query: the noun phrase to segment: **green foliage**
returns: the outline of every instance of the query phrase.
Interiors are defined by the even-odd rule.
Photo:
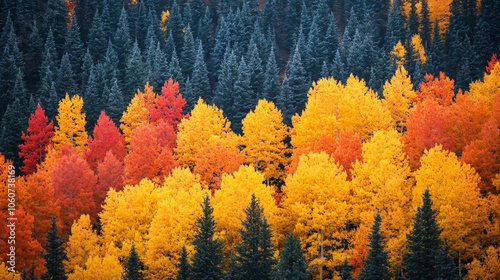
[[[133,243],[130,250],[130,253],[127,259],[124,270],[124,277],[122,277],[126,280],[140,280],[144,279],[142,271],[143,267],[143,265],[135,249],[135,245]]]
[[[66,260],[66,255],[64,245],[64,241],[62,237],[58,235],[57,219],[53,217],[49,231],[47,233],[47,243],[45,247],[46,253],[42,255],[45,260],[46,273],[41,275],[41,279],[62,280],[68,279],[67,278],[63,261]]]
[[[288,235],[282,251],[277,265],[275,271],[275,279],[280,280],[290,279],[305,280],[311,280],[311,275],[301,247],[300,240],[294,237],[293,233],[291,231]]]

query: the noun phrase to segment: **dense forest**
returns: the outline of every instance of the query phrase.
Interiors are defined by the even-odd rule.
[[[0,221],[0,279],[472,279],[500,279],[500,65],[496,54],[500,52],[500,1],[492,0],[172,0],[0,0]]]

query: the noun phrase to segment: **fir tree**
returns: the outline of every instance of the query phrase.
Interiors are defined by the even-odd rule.
[[[261,96],[259,96],[259,99],[266,99],[275,103],[277,102],[277,98],[280,92],[279,75],[279,70],[276,61],[275,53],[274,52],[274,48],[272,48],[268,58],[265,70],[264,77],[263,91]]]
[[[202,208],[203,212],[202,216],[198,218],[196,224],[197,230],[194,237],[193,244],[195,248],[195,252],[192,261],[192,280],[218,280],[222,278],[223,255],[222,248],[222,244],[218,239],[214,239],[215,229],[216,224],[213,215],[213,209],[210,205],[210,200],[208,194],[203,201]]]
[[[119,78],[122,79],[125,77],[125,70],[127,66],[127,59],[131,53],[135,51],[136,45],[132,46],[132,40],[130,36],[130,29],[127,11],[123,8],[122,8],[117,27],[116,31],[114,35],[113,42],[118,58],[118,69]]]
[[[334,60],[332,64],[331,75],[337,80],[345,82],[347,78],[347,72],[345,68],[345,65],[342,60],[339,49],[337,50],[335,54]]]
[[[225,57],[223,63],[222,63],[218,81],[214,95],[213,101],[219,108],[223,110],[226,115],[229,119],[233,119],[234,113],[233,109],[234,103],[234,89],[235,83],[238,77],[238,66],[234,52],[228,48],[226,51]]]
[[[172,33],[168,33],[173,36],[173,41],[175,44],[176,49],[180,50],[181,48],[182,36],[183,32],[182,31],[184,27],[184,23],[179,5],[178,6],[177,0],[174,0],[172,6],[170,10],[170,14],[169,19],[167,23],[167,30]]]
[[[172,56],[169,64],[167,73],[166,74],[166,78],[170,77],[174,80],[179,82],[179,88],[182,93],[185,87],[184,78],[182,74],[182,70],[180,66],[179,59],[178,61],[176,50],[175,52],[175,48],[172,53]]]
[[[0,142],[1,152],[5,157],[14,161],[15,166],[21,166],[22,162],[18,155],[18,146],[22,143],[21,132],[26,130],[28,123],[29,111],[28,113],[27,102],[23,102],[20,98],[15,98],[13,102],[8,105],[1,122],[0,133]]]
[[[68,17],[67,8],[66,4],[64,0],[48,0],[44,15],[43,16],[43,20],[45,28],[50,28],[53,33],[55,45],[58,55],[62,55],[67,29]]]
[[[385,40],[385,49],[390,51],[393,47],[398,41],[403,41],[405,34],[404,24],[405,24],[404,12],[404,8],[402,0],[394,0],[389,12],[386,35]]]
[[[239,230],[242,240],[240,244],[236,245],[235,249],[238,254],[236,256],[236,261],[239,267],[239,275],[242,279],[253,280],[251,279],[260,280],[271,279],[273,267],[277,261],[274,258],[274,247],[271,242],[272,232],[265,216],[264,211],[255,195],[252,195],[251,201],[245,210],[246,218],[242,223],[243,228]]]
[[[180,55],[181,55],[180,60],[180,64],[182,71],[183,77],[191,77],[191,76],[196,58],[196,53],[194,39],[191,30],[190,26],[188,24],[184,37],[182,49]]]
[[[208,73],[204,59],[204,55],[203,48],[201,40],[198,45],[196,60],[194,66],[193,72],[190,79],[191,92],[192,96],[195,96],[196,98],[201,97],[207,102],[211,102],[211,91],[208,77]]]
[[[140,280],[144,279],[142,271],[143,269],[143,265],[135,249],[135,245],[133,244],[132,244],[128,258],[124,268],[124,279],[127,280]]]
[[[167,35],[165,44],[163,47],[163,52],[167,55],[171,56],[173,51],[176,50],[176,47],[171,30],[168,30],[168,35]]]
[[[88,47],[93,57],[96,61],[103,60],[108,40],[107,34],[105,33],[104,26],[101,15],[99,13],[96,9],[93,19],[92,19],[88,37]]]
[[[183,245],[182,249],[181,254],[179,258],[179,262],[177,266],[178,270],[176,279],[179,280],[189,280],[191,277],[191,265],[189,264],[187,252],[184,245]]]
[[[421,32],[421,36],[424,46],[428,46],[430,44],[431,40],[431,28],[430,13],[428,4],[428,0],[422,0],[421,15],[421,27],[422,25]]]
[[[85,92],[89,76],[90,76],[90,72],[91,70],[94,66],[93,60],[89,50],[88,47],[82,61],[82,66],[80,69],[80,76],[79,80],[81,81],[81,93]]]
[[[389,270],[390,265],[388,259],[388,252],[384,249],[385,235],[381,231],[381,225],[382,219],[379,212],[377,211],[372,229],[369,235],[370,244],[369,245],[370,249],[367,257],[364,261],[364,265],[361,271],[358,280],[380,279],[391,279],[391,274]]]
[[[45,254],[42,255],[45,260],[46,273],[41,275],[41,279],[62,280],[68,279],[67,278],[64,265],[64,261],[66,260],[66,255],[64,245],[64,241],[62,237],[58,235],[58,229],[56,223],[56,219],[54,216],[52,220],[51,227],[47,234],[47,243],[45,246]]]
[[[82,68],[82,59],[84,55],[84,51],[82,42],[80,36],[80,28],[78,23],[76,17],[72,17],[71,24],[68,31],[66,35],[64,47],[64,53],[68,54],[69,61],[71,65],[71,68],[77,71]],[[82,83],[79,76],[74,77],[76,83]]]
[[[410,10],[408,19],[408,23],[407,28],[409,29],[410,33],[410,35],[419,34],[419,27],[420,21],[416,6],[417,0],[410,0]]]
[[[58,98],[60,99],[64,98],[65,94],[68,93],[72,94],[77,93],[76,83],[74,78],[75,76],[69,60],[69,57],[67,53],[65,53],[62,58],[57,74],[56,86],[56,90],[58,94]]]
[[[211,50],[213,46],[213,23],[209,8],[206,7],[202,18],[199,19],[197,23],[196,36],[202,43],[204,47],[205,53],[205,59],[208,59],[209,50]],[[194,0],[193,3],[197,3],[201,2],[201,0]],[[203,7],[205,5],[202,3]],[[199,5],[201,4],[196,4]]]
[[[435,75],[435,76],[439,74],[439,72],[444,70],[443,64],[444,50],[444,45],[442,41],[439,29],[439,23],[437,18],[434,23],[433,34],[433,38],[427,53],[427,60],[425,66],[425,72]]]
[[[438,226],[436,218],[437,214],[436,210],[432,209],[433,204],[431,198],[430,192],[427,188],[422,195],[423,204],[418,207],[414,219],[413,229],[407,234],[408,244],[408,251],[404,256],[404,265],[406,268],[406,279],[454,279],[454,273],[450,273],[449,267],[453,267],[453,261],[449,254],[443,240],[439,237],[443,229]]]
[[[106,111],[109,117],[112,118],[115,123],[119,123],[119,122],[121,118],[122,114],[126,108],[124,99],[123,98],[122,92],[118,84],[118,82],[116,78],[114,78],[111,83],[111,87],[109,91],[109,95],[108,100],[106,103]]]
[[[259,94],[263,92],[264,75],[262,67],[262,62],[259,51],[258,51],[256,43],[251,40],[251,42],[248,51],[248,69],[250,73],[250,89],[252,93],[255,100],[255,104],[252,103],[252,107],[249,109],[253,109],[253,105],[256,105],[256,103]]]
[[[342,266],[341,271],[341,279],[344,280],[353,280],[353,278],[351,272],[351,267],[348,262],[346,258]]]
[[[285,243],[275,270],[275,279],[278,280],[296,279],[299,280],[311,280],[311,275],[308,266],[301,247],[300,240],[294,237],[293,233],[290,232]]]
[[[126,76],[126,80],[125,78],[126,83],[124,91],[125,92],[124,96],[124,100],[127,101],[131,99],[138,89],[143,87],[146,81],[145,82],[144,64],[143,64],[141,52],[136,41],[133,46],[131,53],[127,61]]]
[[[237,78],[234,84],[234,101],[232,109],[234,113],[231,125],[233,130],[237,133],[241,133],[241,122],[248,112],[255,106],[257,102],[257,98],[254,92],[252,91],[250,82],[250,72],[246,63],[243,56],[238,67],[237,74]]]
[[[87,83],[87,86],[83,94],[84,102],[83,106],[83,110],[86,114],[86,130],[91,132],[97,120],[101,110],[100,94],[98,77],[93,67],[91,70]]]

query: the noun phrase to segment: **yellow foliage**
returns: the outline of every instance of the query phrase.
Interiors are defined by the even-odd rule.
[[[118,192],[113,189],[109,191],[103,207],[103,211],[99,215],[101,219],[103,243],[108,244],[114,243],[118,249],[117,255],[121,260],[128,257],[132,243],[135,244],[138,256],[144,256],[146,252],[146,243],[151,222],[157,210],[157,203],[160,199],[155,189],[155,185],[151,180],[144,179],[137,185],[132,186],[128,185],[122,190]]]
[[[398,41],[396,45],[394,46],[392,51],[391,54],[392,58],[397,62],[397,66],[399,67],[403,66],[406,62],[405,58],[406,52],[405,48],[404,47],[401,42],[402,41]]]
[[[89,257],[99,255],[100,243],[99,237],[95,231],[93,230],[89,215],[82,215],[78,220],[74,222],[71,228],[71,234],[66,245],[66,254],[68,259],[64,263],[66,271],[69,274],[73,272],[77,266],[84,267]]]
[[[466,259],[470,259],[479,252],[485,236],[483,236],[484,225],[488,223],[488,212],[487,201],[482,198],[478,186],[480,178],[473,168],[469,165],[459,161],[456,155],[452,152],[446,151],[439,145],[425,152],[425,154],[421,159],[421,168],[415,172],[416,185],[413,190],[413,208],[415,209],[422,203],[421,196],[425,189],[429,189],[434,206],[434,209],[438,211],[437,220],[439,224],[443,229],[442,236],[446,238],[452,250],[456,252],[461,252],[461,256]]]
[[[182,190],[186,191],[194,187],[198,188],[201,190],[204,186],[201,185],[201,180],[199,175],[193,173],[187,168],[176,167],[172,171],[170,175],[164,179],[163,186],[162,188],[156,189],[156,191],[160,197],[160,198],[164,198],[168,195],[172,194],[171,190],[175,191]]]
[[[432,25],[437,17],[439,22],[439,26],[441,34],[444,35],[448,26],[450,13],[449,8],[450,3],[451,4],[452,0],[427,0],[429,8],[430,16],[430,21]],[[406,17],[408,17],[410,10],[410,1],[403,1],[405,4],[405,9]],[[418,14],[421,14],[421,2],[417,0],[416,6]]]
[[[414,34],[411,39],[411,44],[413,51],[413,53],[418,54],[420,61],[421,65],[423,66],[426,62],[426,58],[425,49],[422,43],[422,40],[419,34]]]
[[[250,204],[252,193],[259,199],[261,205],[264,209],[264,213],[273,231],[274,236],[272,241],[276,245],[280,239],[277,214],[278,210],[273,197],[274,189],[263,184],[264,176],[259,172],[255,171],[253,167],[243,165],[233,174],[224,174],[221,183],[221,189],[215,192],[215,197],[210,201],[214,209],[213,215],[217,224],[217,237],[221,239],[224,243],[226,253],[230,253],[234,246],[240,242],[240,235],[238,229],[242,228],[241,221],[245,219],[244,209]]]
[[[66,92],[66,97],[59,102],[58,113],[56,117],[57,123],[55,130],[54,136],[52,140],[54,144],[54,149],[58,151],[64,146],[68,144],[74,146],[76,150],[83,153],[86,147],[88,139],[88,135],[85,129],[86,121],[86,114],[81,112],[83,105],[83,100],[79,95],[74,95],[71,99]]]
[[[401,133],[405,131],[406,125],[410,110],[413,105],[412,101],[416,96],[411,80],[406,69],[401,65],[396,71],[390,81],[386,81],[384,85],[383,92],[385,99],[382,101],[383,105],[391,111],[394,126],[397,131]]]
[[[182,166],[194,168],[194,158],[197,151],[208,145],[212,141],[220,141],[228,147],[237,147],[237,138],[230,128],[230,121],[224,117],[222,110],[213,105],[208,105],[200,98],[191,112],[191,116],[182,120],[178,126],[177,145],[175,152],[178,163]]]
[[[191,257],[194,253],[194,246],[191,244],[196,230],[195,223],[198,217],[202,215],[202,210],[200,206],[208,192],[201,189],[200,184],[193,179],[190,184],[187,180],[184,183],[185,187],[181,188],[174,188],[167,186],[171,183],[166,181],[162,189],[163,197],[158,203],[158,209],[151,223],[149,234],[149,239],[147,245],[147,252],[144,260],[145,264],[148,268],[147,274],[149,279],[174,279],[177,272],[177,264],[183,245]],[[190,172],[186,169],[177,169],[177,173],[170,176],[174,179],[179,172],[184,170]]]
[[[143,93],[139,89],[138,92],[132,99],[125,112],[124,112],[120,121],[120,128],[122,131],[126,141],[127,145],[130,143],[130,139],[135,129],[148,121],[148,116],[149,112],[146,106],[146,101]]]
[[[259,100],[255,110],[248,113],[246,117],[242,120],[242,127],[243,133],[242,142],[244,146],[243,153],[245,157],[245,162],[253,166],[258,170],[264,173],[267,178],[271,177],[278,178],[282,178],[283,172],[279,165],[286,165],[287,156],[285,158],[286,146],[284,142],[287,135],[287,128],[283,123],[282,113],[273,103],[266,100]]]
[[[500,93],[500,63],[497,62],[494,66],[490,73],[485,73],[483,81],[475,81],[470,84],[470,89],[469,94],[473,99],[477,101],[481,100],[485,102],[486,105],[491,109],[496,96]]]
[[[403,151],[403,143],[400,134],[393,130],[385,132],[377,131],[370,141],[365,143],[362,148],[363,162],[356,162],[353,167],[353,177],[351,185],[352,194],[353,221],[359,221],[360,225],[369,228],[373,222],[373,218],[378,208],[382,217],[382,229],[386,237],[386,245],[390,255],[390,261],[393,267],[398,267],[402,262],[402,258],[405,252],[406,234],[412,223],[411,202],[411,190],[412,184],[411,173],[407,156]]]
[[[0,279],[7,280],[21,280],[21,275],[17,272],[11,272],[7,269],[10,268],[4,263],[6,262],[0,262]]]
[[[491,246],[487,250],[483,262],[475,258],[472,262],[467,265],[468,272],[465,278],[467,280],[475,280],[479,279],[486,280],[496,280],[500,279],[500,248]]]
[[[97,256],[93,256],[89,257],[85,264],[86,270],[78,266],[74,273],[68,275],[68,280],[121,280],[123,273],[123,269],[117,256],[112,254],[107,254],[103,257]]]
[[[160,29],[163,33],[165,37],[167,33],[167,23],[170,15],[170,11],[168,10],[164,10],[166,11],[162,11],[161,16],[160,25]]]
[[[301,156],[296,172],[286,178],[286,185],[283,189],[286,195],[283,204],[285,211],[285,217],[290,225],[293,225],[293,233],[300,239],[307,260],[313,273],[317,275],[322,267],[326,266],[332,271],[341,266],[348,254],[345,249],[345,244],[350,236],[346,226],[351,217],[348,201],[350,194],[349,182],[346,181],[347,176],[342,167],[336,164],[328,154],[321,152]],[[324,251],[323,259],[320,255],[321,247],[330,249]]]

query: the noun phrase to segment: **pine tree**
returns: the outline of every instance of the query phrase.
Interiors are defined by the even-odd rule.
[[[250,72],[250,88],[256,103],[251,105],[256,105],[257,99],[258,99],[258,95],[262,93],[263,89],[264,76],[263,72],[262,63],[259,52],[256,44],[251,38],[247,56],[248,60],[248,69]],[[249,109],[251,109],[255,106],[253,106]]]
[[[71,65],[71,68],[77,71],[82,68],[82,59],[84,55],[84,51],[82,42],[80,36],[80,29],[79,25],[75,16],[73,16],[71,20],[71,24],[68,31],[66,35],[64,47],[64,53],[68,54],[69,61]],[[81,82],[80,77],[75,75],[74,79],[79,85]]]
[[[94,66],[92,56],[89,49],[87,47],[87,49],[84,56],[82,60],[82,65],[80,69],[79,81],[81,82],[81,92],[83,93],[85,92],[88,80],[91,70]]]
[[[232,119],[235,113],[233,109],[234,103],[234,89],[235,83],[238,77],[238,66],[234,52],[227,47],[226,51],[219,75],[219,77],[215,92],[213,101],[217,106],[219,108],[223,110],[226,116],[230,119]]]
[[[197,219],[196,223],[197,231],[194,237],[193,244],[195,248],[195,252],[192,258],[192,280],[196,280],[200,279],[205,280],[217,280],[222,278],[223,255],[222,248],[222,244],[218,239],[214,239],[215,229],[216,223],[213,216],[213,209],[210,205],[210,200],[207,194],[202,205],[203,215]]]
[[[106,103],[106,111],[107,113],[112,119],[115,123],[119,123],[121,117],[123,112],[126,108],[125,104],[126,104],[123,98],[122,92],[118,84],[118,82],[116,78],[114,78],[111,83],[111,87],[109,93],[108,101]]]
[[[118,58],[118,78],[122,80],[125,76],[125,71],[123,70],[127,68],[128,61],[127,58],[132,55],[131,53],[135,51],[135,43],[132,47],[132,40],[130,36],[130,28],[129,24],[128,15],[125,9],[126,8],[122,8],[117,27],[116,31],[114,35],[113,42]],[[114,0],[110,2],[115,2]]]
[[[178,81],[181,92],[183,92],[185,87],[184,77],[182,74],[182,70],[180,66],[179,59],[178,61],[176,50],[175,52],[175,48],[172,53],[172,57],[171,58],[166,76],[167,78],[171,78],[175,81]]]
[[[197,21],[198,25],[196,31],[196,36],[202,43],[205,48],[205,59],[207,59],[209,51],[213,48],[213,23],[209,8],[205,6],[201,0],[195,0],[191,3],[200,3],[205,7],[205,11],[202,18]],[[201,4],[196,4],[199,5]]]
[[[122,277],[126,280],[140,280],[144,279],[142,271],[143,269],[143,265],[135,249],[135,245],[133,243],[130,250],[130,251],[124,270],[124,277]]]
[[[446,249],[445,243],[440,237],[442,230],[437,223],[436,218],[437,214],[436,210],[432,209],[432,202],[430,193],[427,188],[422,195],[423,205],[418,207],[414,219],[413,229],[407,234],[408,244],[408,251],[404,256],[404,265],[406,268],[406,279],[454,279],[454,273],[450,273],[449,266],[453,267],[453,261]]]
[[[431,40],[431,28],[430,13],[428,4],[428,0],[422,0],[421,5],[422,5],[421,10],[421,33],[420,31],[421,36],[424,46],[428,46],[430,44]]]
[[[389,270],[390,265],[388,259],[388,252],[384,249],[385,235],[381,231],[381,225],[382,219],[379,212],[377,211],[372,229],[369,235],[370,244],[369,245],[370,249],[367,257],[364,261],[364,265],[361,271],[358,279],[362,280],[377,279],[391,279],[391,274]]]
[[[208,77],[208,73],[204,59],[204,55],[203,48],[201,40],[198,45],[196,58],[192,74],[190,78],[190,94],[196,98],[201,97],[207,102],[211,102],[212,97],[211,95],[211,91]],[[194,106],[194,103],[190,104],[188,100],[188,106]]]
[[[98,118],[100,112],[101,107],[100,96],[98,81],[98,77],[93,66],[88,79],[86,88],[83,94],[84,101],[85,100],[83,109],[86,114],[87,121],[86,128],[87,131],[91,131]]]
[[[191,77],[191,76],[196,58],[196,53],[194,39],[191,31],[191,27],[188,25],[185,33],[182,48],[180,55],[180,64],[182,71],[183,77]]]
[[[27,102],[22,100],[19,98],[15,98],[13,103],[8,105],[1,122],[0,133],[0,145],[1,149],[0,152],[7,158],[13,160],[16,166],[21,166],[22,162],[18,154],[18,146],[22,143],[21,135],[22,131],[26,130],[28,123],[29,112],[27,110]]]
[[[182,49],[181,48],[182,36],[183,32],[182,31],[184,27],[184,20],[183,22],[181,11],[179,6],[177,0],[174,0],[172,6],[170,10],[170,14],[169,19],[167,23],[167,30],[169,30],[169,35],[173,35],[173,41],[175,44],[175,48],[178,50]]]
[[[144,84],[146,82],[144,69],[145,69],[140,49],[139,49],[137,41],[135,41],[130,55],[127,60],[126,74],[125,77],[126,84],[124,88],[124,101],[130,100],[133,95],[137,92],[137,89],[141,88]]]
[[[45,12],[43,16],[44,27],[52,29],[55,45],[56,50],[58,55],[62,55],[67,29],[68,18],[67,7],[65,1],[61,0],[49,0],[46,7]]]
[[[351,267],[348,262],[346,258],[342,266],[341,271],[341,279],[344,280],[353,280],[353,278],[351,272]]]
[[[103,60],[106,48],[108,42],[108,38],[106,33],[104,29],[104,24],[101,16],[97,10],[96,10],[91,22],[91,26],[89,31],[88,40],[88,47],[93,57],[96,61]]]
[[[74,78],[75,76],[69,58],[69,54],[65,53],[62,58],[57,74],[56,86],[56,90],[60,99],[64,97],[65,93],[69,93],[72,94],[77,93],[77,88],[76,83]]]
[[[253,194],[251,201],[245,210],[246,218],[242,223],[243,228],[239,230],[242,240],[240,244],[236,245],[235,249],[237,253],[236,258],[236,262],[239,267],[239,277],[250,280],[254,279],[259,280],[271,279],[273,267],[277,261],[274,258],[274,247],[271,242],[272,234],[271,229],[264,214],[264,210],[260,205],[259,201]]]
[[[277,102],[277,98],[280,92],[279,73],[278,64],[277,66],[274,50],[272,47],[267,62],[265,70],[264,77],[263,89],[262,93],[259,97],[259,99],[266,99],[275,103]]]
[[[57,221],[55,217],[53,217],[50,229],[47,234],[47,243],[45,247],[45,254],[42,255],[45,260],[45,267],[47,270],[47,272],[41,275],[41,279],[62,280],[68,279],[65,273],[64,261],[66,260],[66,255],[64,245],[64,241],[62,237],[58,235],[58,228],[56,222]]]
[[[410,35],[419,34],[419,27],[420,21],[416,6],[417,0],[410,0],[410,11],[408,19],[408,23],[407,28],[409,29]]]
[[[233,113],[233,117],[231,125],[234,132],[241,133],[242,126],[241,122],[248,112],[255,106],[257,102],[257,98],[254,92],[252,91],[250,83],[250,72],[246,63],[242,56],[237,71],[237,78],[234,84],[234,101],[232,109]]]
[[[294,279],[301,280],[311,280],[311,275],[301,247],[300,240],[294,237],[293,233],[290,232],[285,243],[275,270],[275,279],[278,280]]]
[[[403,41],[405,34],[404,24],[405,22],[403,6],[402,0],[394,0],[389,12],[386,35],[385,40],[385,50],[392,50],[393,46],[399,41]]]
[[[179,262],[177,266],[178,270],[176,279],[179,280],[189,280],[191,277],[191,266],[188,261],[188,257],[187,252],[184,245],[183,245],[182,249],[181,254],[179,258]]]

